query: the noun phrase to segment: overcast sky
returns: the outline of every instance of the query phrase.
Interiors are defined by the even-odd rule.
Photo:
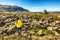
[[[48,11],[60,11],[60,0],[0,0],[0,4],[7,5],[16,5],[24,8],[29,10],[33,12],[39,12],[44,10],[45,9]]]

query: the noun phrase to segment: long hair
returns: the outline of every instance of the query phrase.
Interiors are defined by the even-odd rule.
[[[20,17],[16,17],[16,20],[20,19],[18,18]]]

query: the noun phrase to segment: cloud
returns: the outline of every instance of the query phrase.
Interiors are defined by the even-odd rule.
[[[16,5],[13,3],[0,3],[2,5]]]
[[[33,12],[39,12],[44,11],[45,8],[47,11],[60,11],[60,8],[58,7],[32,7],[28,9]]]
[[[3,1],[0,0],[0,4],[3,5],[15,5],[15,3],[8,1],[10,2],[3,0],[5,1],[1,0]]]
[[[42,8],[40,7],[31,7],[36,9],[37,8]]]
[[[29,10],[34,12],[38,12],[43,11],[43,8],[41,7],[31,7]]]

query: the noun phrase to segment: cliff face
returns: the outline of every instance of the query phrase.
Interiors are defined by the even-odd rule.
[[[30,11],[21,7],[9,5],[0,5],[0,11],[5,11],[10,12],[21,11],[25,11],[29,12]]]

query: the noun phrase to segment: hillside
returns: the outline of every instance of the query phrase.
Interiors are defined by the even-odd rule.
[[[38,12],[40,13],[34,12],[26,12],[28,13],[24,12],[26,13],[20,12],[7,12],[9,13],[5,12],[0,12],[0,40],[60,40],[60,14],[59,13],[55,13],[53,12],[46,14],[42,13]],[[23,26],[21,31],[21,35],[18,35],[17,30],[15,28],[15,20],[18,15],[19,17],[22,21],[23,22]]]
[[[5,11],[10,12],[21,11],[25,11],[29,12],[30,11],[21,7],[9,5],[0,5],[0,11]]]

